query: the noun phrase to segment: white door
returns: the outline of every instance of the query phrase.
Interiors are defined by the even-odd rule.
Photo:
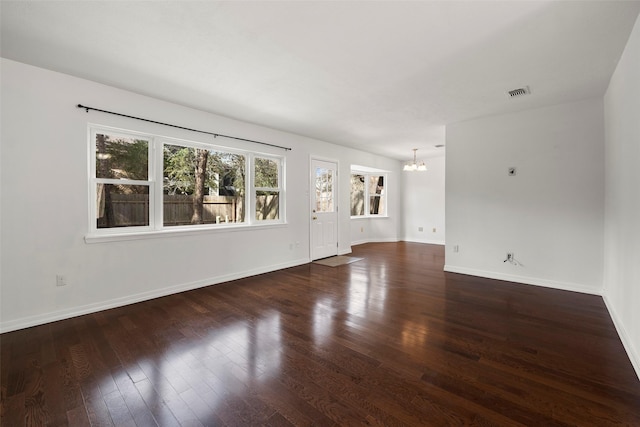
[[[311,198],[311,259],[315,260],[337,255],[338,251],[338,240],[336,195],[337,183],[337,164],[332,162],[312,159]]]

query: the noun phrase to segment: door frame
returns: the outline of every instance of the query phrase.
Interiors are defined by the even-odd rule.
[[[340,255],[340,248],[339,244],[340,232],[339,191],[340,185],[340,162],[338,159],[311,154],[309,157],[309,181],[308,185],[309,197],[308,213],[309,251],[309,257],[310,261],[314,261],[313,256],[313,239],[312,235],[313,231],[313,213],[315,197],[312,191],[315,187],[315,171],[313,167],[314,160],[334,163],[336,166],[336,173],[334,185],[334,201],[336,212],[336,241],[337,245],[336,250],[336,255]]]

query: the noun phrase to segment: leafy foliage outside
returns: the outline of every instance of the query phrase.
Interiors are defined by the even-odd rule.
[[[179,145],[163,144],[162,183],[164,214],[164,226],[230,222],[244,222],[246,183],[246,159],[245,155]],[[98,228],[141,226],[149,224],[149,194],[153,179],[149,175],[149,144],[147,140],[115,136],[98,133],[96,137],[97,221]],[[273,159],[256,157],[254,165],[255,186],[258,190],[255,195],[256,219],[279,219],[279,181],[280,163]],[[119,182],[122,180],[140,181],[139,183]]]
[[[254,184],[257,189],[264,189],[262,190],[256,190],[255,209],[256,207],[256,220],[274,220],[279,218],[280,195],[279,186],[279,165],[275,160],[266,158],[255,157],[254,162]]]
[[[111,139],[109,135],[98,134],[96,140],[96,178],[140,180],[144,181],[148,180],[148,141],[136,139],[120,138]]]
[[[204,150],[188,147],[164,144],[164,167],[163,180],[164,194],[171,195],[193,195],[195,192],[197,156],[198,152],[207,157],[204,179],[205,192],[210,195],[215,194],[234,196],[243,196],[245,187],[245,157],[241,155],[210,150]]]
[[[120,183],[103,183],[97,183],[96,217],[98,228],[105,228],[129,226],[141,226],[148,225],[149,221],[148,207],[149,189],[148,185],[135,185]],[[96,134],[96,178],[105,179],[148,181],[148,141],[139,139],[127,138],[112,138],[108,135],[102,134]],[[127,204],[127,213],[119,215],[114,209],[114,203],[118,203],[117,199],[123,197],[134,197],[135,195],[137,200]],[[134,215],[129,212],[133,210],[142,210],[142,215]],[[133,222],[130,217],[137,217]]]
[[[278,188],[278,164],[274,160],[256,157],[255,160],[255,188]]]

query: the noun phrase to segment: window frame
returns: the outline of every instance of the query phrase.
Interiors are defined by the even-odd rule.
[[[249,176],[246,172],[251,163],[250,158],[251,152],[231,148],[227,147],[182,139],[166,137],[158,137],[157,146],[158,155],[157,164],[164,166],[164,146],[169,145],[197,149],[205,149],[209,151],[216,151],[244,156],[245,178]],[[192,224],[164,226],[164,167],[158,171],[157,180],[162,185],[158,185],[158,205],[156,209],[158,224],[155,231],[172,230],[192,230],[200,228],[213,228],[215,229],[235,226],[240,227],[250,225],[246,212],[244,221],[230,224],[226,223],[214,224]],[[245,193],[245,210],[249,209],[251,204],[248,200],[248,191],[249,185],[246,178],[245,179],[244,191]]]
[[[240,230],[249,228],[281,226],[286,225],[285,207],[286,203],[285,182],[286,156],[234,148],[197,141],[129,130],[96,124],[88,124],[88,137],[89,143],[88,158],[89,207],[88,211],[89,221],[88,234],[85,235],[85,243],[95,243],[109,241],[130,240],[160,237],[177,233],[184,234],[226,230]],[[175,225],[165,226],[163,222],[164,210],[164,145],[169,145],[235,154],[244,156],[245,178],[244,189],[245,209],[243,223],[195,224]],[[97,184],[102,183],[116,183],[127,185],[143,185],[149,187],[149,225],[140,226],[97,228]],[[125,138],[141,139],[148,142],[148,170],[147,181],[122,179],[97,178],[96,145],[96,137],[99,134]],[[255,157],[277,161],[278,169],[278,181],[279,187],[273,190],[279,191],[279,212],[278,219],[268,220],[257,220],[255,210],[256,188],[254,184],[255,164]],[[257,187],[258,192],[263,188]]]
[[[153,160],[154,156],[153,139],[150,135],[143,133],[112,128],[93,126],[89,128],[89,139],[90,143],[89,158],[89,201],[90,205],[89,210],[89,233],[95,235],[110,235],[115,234],[148,232],[155,229],[156,225],[152,210],[155,203],[155,198],[156,194],[154,177],[155,173]],[[142,226],[98,228],[97,221],[97,208],[96,204],[97,196],[97,184],[109,184],[137,185],[149,187],[149,212],[148,225]],[[147,173],[147,180],[116,179],[114,178],[97,178],[97,157],[96,140],[98,134],[107,134],[111,136],[126,138],[132,138],[146,140],[148,145],[147,162],[148,160]]]
[[[388,218],[388,188],[389,180],[388,182],[389,173],[386,171],[380,171],[364,170],[352,168],[350,172],[350,183],[352,177],[355,175],[364,176],[364,190],[363,194],[364,200],[364,215],[350,215],[350,219],[377,218]],[[382,204],[383,214],[374,214],[370,213],[370,206],[371,196],[369,188],[369,182],[371,177],[379,177],[382,176],[384,184],[383,191],[379,196]],[[350,195],[353,192],[353,188],[350,188]]]
[[[285,203],[284,190],[284,156],[277,156],[270,154],[256,153],[252,153],[250,164],[251,168],[250,191],[252,204],[250,206],[253,220],[258,224],[270,224],[284,222]],[[257,219],[257,213],[255,210],[257,202],[257,194],[259,191],[278,192],[279,196],[278,201],[278,219]],[[278,187],[256,187],[255,184],[256,162],[256,158],[273,161],[276,163],[278,170],[277,179],[278,183]]]

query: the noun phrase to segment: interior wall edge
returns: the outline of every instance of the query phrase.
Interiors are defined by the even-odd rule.
[[[602,296],[606,307],[613,322],[617,332],[639,380],[640,380],[640,352],[635,348],[631,339],[615,310],[615,305],[611,303],[605,292]]]

